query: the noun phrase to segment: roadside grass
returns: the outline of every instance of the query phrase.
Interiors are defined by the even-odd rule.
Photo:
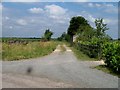
[[[91,58],[85,54],[81,51],[77,50],[73,45],[72,47],[69,45],[71,44],[65,41],[61,42],[66,45],[68,47],[70,47],[74,54],[77,58],[78,60],[83,61],[97,61],[97,59],[95,58]]]
[[[90,57],[86,55],[82,52],[78,50],[74,47],[70,47],[74,53],[74,54],[77,58],[78,60],[85,61],[96,61],[98,60],[94,58],[90,58]]]
[[[93,68],[100,70],[104,72],[112,75],[117,76],[120,78],[120,73],[117,73],[113,72],[113,70],[109,68],[105,65],[100,65],[92,68],[95,69]]]
[[[30,42],[26,45],[20,44],[12,44],[2,43],[2,60],[5,61],[10,61],[15,60],[26,59],[38,57],[44,56],[49,54],[54,51],[54,50],[56,47],[58,43],[59,42],[52,41],[48,41],[50,42]]]

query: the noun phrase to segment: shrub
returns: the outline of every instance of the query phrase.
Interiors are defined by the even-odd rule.
[[[112,69],[114,70],[112,71],[119,72],[120,68],[120,46],[119,42],[107,42],[103,44],[102,49],[102,55],[105,59],[105,61],[106,65]]]
[[[83,42],[79,43],[75,43],[74,46],[75,48],[81,51],[85,54],[92,58],[97,58],[98,56],[98,48],[100,48],[96,45],[89,44],[88,42]],[[81,45],[81,43],[82,43],[82,44]]]

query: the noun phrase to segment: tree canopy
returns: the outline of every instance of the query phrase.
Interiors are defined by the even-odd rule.
[[[80,26],[88,25],[88,22],[84,17],[80,16],[75,16],[77,17],[72,17],[71,21],[70,19],[70,24],[68,28],[68,34],[72,36],[76,34],[78,30],[78,28],[82,27]]]
[[[108,27],[107,29],[107,24],[105,24],[103,23],[103,19],[96,19],[95,22],[96,27],[97,37],[100,38],[103,36],[104,36],[106,30],[110,29]]]
[[[52,35],[53,35],[53,32],[48,29],[47,29],[44,34],[44,39],[48,41],[50,40]]]
[[[69,25],[67,33],[70,37],[71,46],[73,43],[73,36],[77,34],[78,30],[82,31],[83,30],[82,27],[87,26],[89,26],[88,22],[84,17],[80,16],[75,16],[77,17],[72,17],[70,21],[70,25]]]

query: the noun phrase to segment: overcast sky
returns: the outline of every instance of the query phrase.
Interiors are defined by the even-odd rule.
[[[106,32],[113,38],[118,38],[118,3],[116,2],[74,2],[65,2],[62,0],[61,1],[63,2],[30,2],[7,2],[8,0],[4,0],[7,1],[2,3],[2,6],[0,3],[0,8],[1,6],[3,11],[2,20],[2,25],[3,25],[2,29],[2,33],[3,37],[41,37],[46,29],[48,28],[52,30],[54,33],[53,37],[57,37],[61,35],[64,32],[66,32],[69,25],[69,20],[70,22],[71,17],[76,16],[82,16],[86,18],[93,27],[95,27],[94,22],[96,18],[102,18],[104,19],[104,23],[108,23],[107,24],[110,29]],[[87,0],[81,0],[84,1],[89,1]],[[10,1],[14,1],[16,0],[12,0]],[[25,1],[27,0],[23,0],[21,1]],[[33,1],[37,1],[39,0],[35,0]],[[80,0],[76,0],[78,1]]]

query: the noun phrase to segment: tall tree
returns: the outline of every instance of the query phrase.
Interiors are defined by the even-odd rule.
[[[84,17],[80,16],[75,16],[77,17],[72,17],[71,21],[70,19],[70,24],[68,28],[68,32],[67,32],[69,36],[70,34],[70,41],[72,46],[73,42],[73,37],[77,32],[80,27],[86,25],[88,25],[88,22]]]
[[[104,35],[106,30],[110,29],[108,27],[107,29],[107,24],[104,24],[103,19],[96,19],[95,22],[97,35],[98,38],[102,38]]]
[[[47,29],[44,34],[44,39],[48,41],[50,40],[52,35],[53,35],[53,32],[48,29]]]
[[[98,56],[100,60],[101,58],[102,53],[101,55],[102,52],[102,48],[101,47],[104,41],[105,36],[105,34],[106,36],[105,31],[109,29],[108,27],[107,29],[107,24],[104,24],[103,19],[97,19],[95,20],[96,30],[98,40],[97,44],[99,48],[98,51]]]

